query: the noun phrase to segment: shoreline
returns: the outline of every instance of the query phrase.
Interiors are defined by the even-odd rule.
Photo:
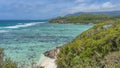
[[[43,52],[44,57],[41,61],[41,58],[37,63],[37,65],[36,63],[34,67],[36,68],[40,67],[49,68],[57,68],[56,61],[56,57],[59,52],[60,47],[56,47],[56,48],[45,52],[44,54]]]
[[[38,67],[51,68],[57,68],[57,66],[55,62],[56,59],[54,58],[55,59],[51,58],[45,56],[45,58],[41,61],[40,61],[34,66],[37,68]]]

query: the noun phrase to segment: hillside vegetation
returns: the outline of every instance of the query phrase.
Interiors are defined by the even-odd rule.
[[[103,14],[95,15],[97,14],[83,14],[79,16],[74,16],[60,17],[56,18],[49,21],[51,23],[72,23],[77,24],[75,23],[79,24],[80,23],[84,24],[93,23],[97,23],[109,20],[114,20],[118,18],[120,18],[120,16],[111,16]]]
[[[57,55],[57,59],[56,61],[58,68],[120,68],[120,20],[108,20],[110,21],[106,21],[95,25],[95,26],[84,32],[78,36],[71,42],[69,43],[64,45],[60,50],[59,54]]]

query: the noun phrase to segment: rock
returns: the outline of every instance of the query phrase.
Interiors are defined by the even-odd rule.
[[[50,58],[56,58],[56,56],[59,52],[60,47],[56,47],[55,49],[48,51],[45,52],[44,55]]]

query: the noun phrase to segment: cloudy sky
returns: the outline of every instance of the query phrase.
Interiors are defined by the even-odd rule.
[[[120,10],[120,0],[0,0],[0,19],[46,19],[64,15],[78,12],[85,12],[102,11],[113,11]]]

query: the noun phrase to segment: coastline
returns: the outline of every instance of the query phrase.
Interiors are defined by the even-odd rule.
[[[41,67],[48,68],[57,68],[56,61],[56,57],[59,52],[60,47],[56,47],[55,49],[47,51],[44,53],[44,57],[41,61],[41,58],[37,64],[35,64],[35,68]]]
[[[55,62],[56,59],[55,58],[53,59],[54,58],[45,57],[43,60],[38,62],[35,67],[37,68],[38,67],[51,68],[57,68],[57,66]]]

